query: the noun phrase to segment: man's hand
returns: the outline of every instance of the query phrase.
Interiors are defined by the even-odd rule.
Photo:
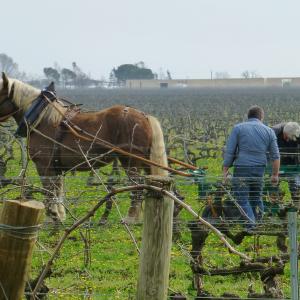
[[[228,183],[228,179],[231,177],[229,172],[229,168],[227,167],[223,167],[223,183],[224,185]]]
[[[279,173],[280,163],[280,159],[273,161],[272,166],[272,172],[271,181],[272,185],[277,185],[279,181],[278,175]]]
[[[277,175],[272,174],[271,178],[271,182],[273,186],[278,185],[279,181],[279,176]]]

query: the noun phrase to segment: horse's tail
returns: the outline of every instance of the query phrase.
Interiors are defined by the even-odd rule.
[[[165,146],[163,134],[160,123],[159,122],[156,118],[152,116],[148,116],[152,131],[152,143],[150,151],[150,160],[159,164],[163,166],[168,166],[168,161]],[[166,176],[168,175],[168,171],[158,167],[154,166],[151,165],[151,175],[155,175]]]

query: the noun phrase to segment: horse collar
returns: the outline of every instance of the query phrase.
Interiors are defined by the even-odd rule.
[[[57,99],[56,94],[54,90],[51,89],[53,88],[50,84],[49,88],[43,89],[38,97],[34,100],[29,108],[25,113],[15,133],[15,136],[22,137],[27,137],[28,131],[31,127],[35,125],[40,115],[49,104],[49,103],[54,101]]]

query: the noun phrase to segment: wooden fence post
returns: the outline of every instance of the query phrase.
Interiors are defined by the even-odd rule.
[[[140,260],[136,300],[162,300],[167,299],[168,286],[169,280],[169,272],[172,238],[172,231],[173,213],[174,201],[159,193],[150,190],[145,198],[143,233]],[[161,187],[167,190],[170,190],[171,184],[171,179],[168,177],[154,176],[148,176],[146,180],[147,184]]]
[[[299,285],[298,276],[299,272],[298,267],[298,244],[297,237],[298,239],[297,228],[297,223],[298,213],[296,208],[289,208],[288,211],[288,232],[289,236],[290,252],[290,260],[291,276],[290,274],[291,280],[291,299],[294,300],[299,299]]]
[[[30,269],[32,253],[37,237],[37,231],[41,222],[44,210],[44,206],[41,202],[33,201],[22,202],[14,200],[9,200],[4,202],[0,217],[0,300],[18,300],[22,298],[24,294],[25,283],[28,278],[28,273]]]

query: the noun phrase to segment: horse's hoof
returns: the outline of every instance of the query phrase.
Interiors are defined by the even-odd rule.
[[[181,238],[181,232],[179,231],[173,231],[172,236],[172,241],[175,242],[180,240]]]
[[[128,216],[124,218],[123,218],[121,222],[122,223],[124,223],[128,225],[138,225],[142,223],[140,218],[135,216]]]
[[[100,183],[99,180],[97,178],[93,177],[89,177],[87,180],[86,185],[89,186],[97,186],[101,185],[101,181]]]
[[[135,217],[130,217],[126,216],[128,217],[123,218],[121,222],[122,223],[124,223],[128,225],[135,224],[136,220]]]
[[[240,245],[245,237],[245,236],[250,235],[244,231],[241,232],[237,233],[232,239],[232,240],[236,245]]]
[[[50,228],[49,229],[49,237],[55,236],[59,235],[60,231],[61,223],[52,223]]]
[[[98,223],[99,226],[103,226],[107,224],[108,222],[107,218],[101,218]]]

